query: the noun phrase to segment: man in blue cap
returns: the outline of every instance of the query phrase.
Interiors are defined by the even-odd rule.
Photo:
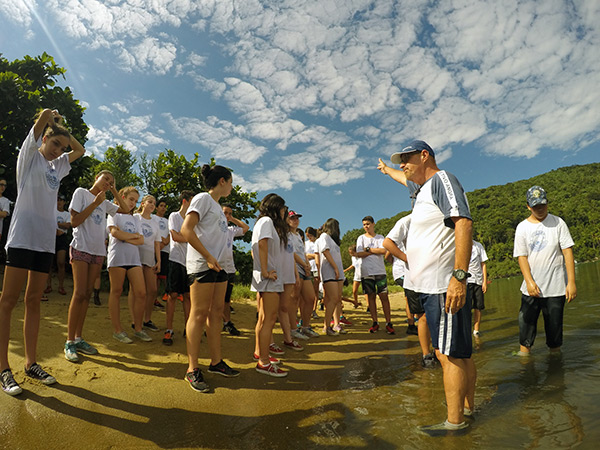
[[[471,306],[466,296],[466,287],[472,243],[472,221],[467,200],[463,189],[455,176],[438,168],[433,150],[425,141],[417,140],[391,156],[391,162],[400,165],[400,170],[390,168],[380,159],[378,170],[408,187],[413,203],[412,219],[406,242],[406,252],[413,292],[419,292],[437,357],[442,365],[448,414],[445,422],[435,425],[419,427],[421,431],[430,435],[444,435],[466,428],[465,415],[471,415],[474,407],[474,397],[476,370],[472,357],[471,322]]]

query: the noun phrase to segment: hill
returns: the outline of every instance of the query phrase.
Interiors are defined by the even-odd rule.
[[[575,243],[574,252],[576,261],[581,262],[597,259],[600,255],[600,163],[595,163],[560,168],[528,179],[469,192],[467,195],[474,223],[474,238],[483,244],[488,255],[488,271],[491,278],[505,277],[520,273],[516,259],[512,258],[514,235],[516,226],[529,215],[526,206],[525,194],[528,188],[534,185],[540,185],[547,191],[549,202],[549,212],[563,218],[569,227]],[[363,233],[363,229],[354,229],[347,232],[342,239],[341,246],[345,268],[351,263],[346,249],[355,243],[357,237]],[[398,219],[410,213],[410,211],[404,211],[386,219],[380,219],[375,226],[376,232],[385,236]],[[398,189],[404,189],[400,184]]]

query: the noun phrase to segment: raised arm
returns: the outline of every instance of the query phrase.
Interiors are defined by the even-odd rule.
[[[407,181],[405,173],[401,170],[395,169],[388,166],[383,162],[381,158],[379,158],[379,163],[377,167],[380,172],[384,174],[389,176],[396,181],[406,186],[407,185]]]

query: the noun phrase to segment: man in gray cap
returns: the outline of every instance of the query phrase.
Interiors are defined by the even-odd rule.
[[[527,207],[531,214],[516,227],[513,257],[517,257],[524,279],[521,288],[522,298],[519,319],[520,351],[516,354],[528,357],[535,340],[539,313],[543,312],[547,345],[551,351],[559,351],[562,344],[563,314],[565,301],[570,302],[576,297],[575,270],[573,251],[574,244],[567,226],[561,218],[548,213],[548,203],[546,191],[539,186],[533,186],[526,192]]]
[[[400,170],[389,168],[381,159],[377,169],[408,187],[413,203],[412,219],[406,242],[406,252],[412,285],[411,289],[420,294],[436,355],[442,365],[447,406],[447,420],[439,424],[420,427],[421,431],[430,435],[444,435],[468,427],[463,417],[471,415],[474,407],[474,397],[476,370],[472,357],[471,322],[471,306],[466,296],[466,287],[472,242],[472,221],[467,200],[462,187],[455,176],[438,168],[433,149],[424,141],[416,140],[400,151],[391,155],[391,162],[400,165]]]

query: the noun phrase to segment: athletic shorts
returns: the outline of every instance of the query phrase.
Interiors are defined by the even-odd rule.
[[[166,293],[173,293],[182,294],[190,292],[190,286],[188,282],[188,277],[185,266],[173,261],[168,261],[167,268],[168,266],[168,271],[166,287]]]
[[[420,294],[409,289],[404,288],[404,291],[409,308],[411,314],[424,314],[425,312],[421,300]]]
[[[198,273],[188,274],[188,283],[190,286],[196,281],[199,283],[219,283],[227,281],[227,273],[223,270],[217,272],[211,269]]]
[[[69,247],[70,260],[71,264],[74,261],[81,261],[90,264],[95,264],[102,265],[104,260],[104,256],[94,255],[72,248],[74,247]]]
[[[467,283],[467,296],[470,296],[472,303],[472,309],[483,310],[485,309],[484,300],[484,295],[482,290],[482,286],[474,283]]]
[[[471,357],[472,353],[471,318],[471,302],[469,297],[467,296],[465,304],[456,314],[446,313],[445,311],[446,293],[442,294],[420,294],[420,298],[424,308],[428,325],[430,330],[432,343],[433,347],[445,355],[456,358],[467,359]]]
[[[404,277],[400,277],[400,278],[394,280],[395,284],[400,286],[403,287],[404,279]]]
[[[160,252],[161,260],[161,269],[157,276],[162,279],[166,279],[168,275],[169,267],[169,253],[167,252],[162,251]]]
[[[301,280],[310,280],[308,281],[312,280],[312,276],[310,275],[305,275],[299,272],[298,273]]]
[[[69,237],[66,233],[56,237],[55,250],[56,252],[61,251],[67,251],[69,248]]]
[[[48,274],[54,258],[54,253],[42,252],[26,249],[9,247],[7,250],[6,266],[24,269]]]
[[[546,343],[549,348],[557,348],[563,345],[563,319],[564,305],[566,300],[566,296],[548,297],[533,297],[522,294],[521,305],[518,318],[519,326],[519,339],[521,345],[529,348],[533,346],[537,332],[537,322],[541,310],[543,315],[546,338]]]
[[[343,282],[343,280],[329,279],[330,280],[326,280],[322,281],[323,284],[331,282]]]
[[[225,297],[225,303],[230,303],[235,277],[235,273],[228,273],[227,276],[227,287]]]
[[[380,294],[388,292],[387,285],[387,275],[376,275],[376,276],[365,278],[364,276],[361,281],[364,295],[375,294]]]

